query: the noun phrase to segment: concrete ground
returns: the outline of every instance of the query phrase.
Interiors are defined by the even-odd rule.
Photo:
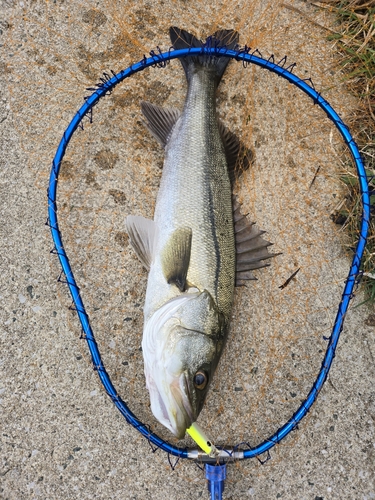
[[[157,46],[169,49],[168,27],[175,24],[204,37],[219,28],[237,28],[242,43],[297,64],[294,72],[304,78],[312,77],[316,86],[346,121],[355,105],[344,86],[334,45],[326,36],[336,29],[332,18],[306,2],[241,1],[227,4],[196,1],[150,2],[65,1],[41,2],[3,0],[0,4],[1,283],[0,372],[1,444],[0,499],[114,499],[209,498],[203,472],[191,462],[180,461],[173,472],[163,451],[152,452],[147,441],[125,422],[102,388],[92,366],[66,286],[56,280],[61,274],[46,222],[48,180],[52,158],[65,129],[103,71],[120,71]],[[287,421],[307,394],[319,370],[350,263],[345,236],[330,218],[346,194],[338,176],[350,162],[342,141],[327,117],[293,86],[263,70],[231,62],[218,94],[219,117],[257,154],[254,166],[243,175],[236,190],[247,214],[268,232],[276,252],[282,252],[249,288],[237,291],[230,338],[199,422],[218,444],[259,443]],[[94,108],[92,125],[87,119],[70,144],[61,169],[58,192],[58,215],[64,242],[106,366],[117,389],[135,413],[165,439],[176,441],[151,417],[140,349],[142,330],[142,307],[147,276],[130,248],[123,222],[129,212],[151,217],[164,154],[140,123],[139,102],[143,98],[162,105],[181,107],[186,87],[181,67],[176,60],[164,69],[152,68],[124,82]],[[224,498],[287,499],[375,499],[374,311],[363,306],[349,310],[331,373],[312,410],[295,431],[271,451],[271,459],[263,465],[256,459],[229,465]],[[279,288],[298,267],[297,277],[284,289]],[[352,305],[364,299],[360,291]]]

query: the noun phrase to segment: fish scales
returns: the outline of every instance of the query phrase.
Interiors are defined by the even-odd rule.
[[[144,327],[142,345],[145,367],[146,385],[150,394],[151,408],[156,418],[179,438],[184,437],[186,430],[197,419],[202,407],[228,332],[236,276],[235,261],[236,257],[231,185],[225,149],[216,114],[216,90],[229,59],[198,56],[181,60],[188,82],[188,90],[182,114],[175,110],[165,110],[149,103],[141,103],[148,128],[165,148],[165,158],[160,186],[156,202],[154,220],[131,216],[126,219],[131,241],[140,259],[149,271],[144,310]],[[193,46],[202,46],[202,42],[183,30],[170,28],[171,40],[175,49]],[[211,37],[216,43],[233,48],[238,43],[238,35],[232,30],[220,30]]]
[[[147,389],[150,395],[152,413],[178,438],[183,438],[187,429],[196,421],[202,408],[228,333],[235,284],[254,278],[251,270],[267,265],[262,262],[272,256],[267,249],[269,243],[261,238],[262,232],[246,221],[236,200],[233,206],[231,183],[235,177],[239,158],[246,169],[250,161],[238,139],[218,121],[216,113],[216,89],[228,63],[229,58],[198,55],[180,59],[188,81],[188,89],[183,111],[161,108],[151,103],[141,102],[146,126],[165,149],[165,161],[153,221],[139,216],[127,216],[127,226],[131,242],[139,258],[149,271],[144,310],[144,326],[142,344]],[[174,48],[202,47],[202,43],[192,35],[178,28],[170,28],[171,40]],[[238,34],[232,30],[219,30],[205,42],[234,49],[238,42]]]
[[[191,77],[183,113],[174,128],[166,149],[162,178],[156,204],[154,220],[158,228],[158,242],[155,253],[156,261],[150,272],[146,300],[145,319],[147,320],[162,303],[179,293],[178,289],[169,285],[163,277],[160,259],[162,248],[176,227],[192,227],[192,242],[190,263],[186,280],[200,290],[206,289],[215,300],[224,316],[229,318],[233,296],[235,269],[235,252],[231,194],[231,189],[224,150],[217,123],[215,99],[216,86],[213,73],[202,67]]]

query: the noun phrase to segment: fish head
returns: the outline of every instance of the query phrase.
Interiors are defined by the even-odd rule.
[[[163,306],[164,311],[151,318],[145,329],[142,345],[145,365],[146,384],[150,394],[151,408],[154,416],[178,438],[182,440],[188,427],[196,421],[204,403],[220,354],[222,342],[222,321],[213,301],[207,292],[195,294],[184,294],[180,297],[173,299]]]

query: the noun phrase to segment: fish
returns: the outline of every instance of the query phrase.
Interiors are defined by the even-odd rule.
[[[144,266],[149,271],[145,298],[142,346],[145,377],[153,416],[179,439],[183,438],[187,429],[196,421],[202,409],[229,332],[235,287],[255,278],[252,270],[268,266],[267,260],[273,256],[268,250],[270,243],[262,238],[263,233],[242,214],[240,204],[232,194],[233,186],[241,171],[248,169],[254,159],[252,150],[243,146],[235,134],[231,133],[216,116],[216,91],[229,61],[228,57],[194,55],[180,59],[187,80],[188,88],[183,110],[164,108],[146,101],[141,102],[144,124],[164,149],[165,157],[153,220],[138,215],[130,215],[125,219],[131,245]],[[234,50],[238,45],[239,35],[235,30],[218,30],[203,42],[183,29],[170,27],[170,39],[175,50],[191,47],[216,46]]]

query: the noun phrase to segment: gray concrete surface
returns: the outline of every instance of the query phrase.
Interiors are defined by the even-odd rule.
[[[304,77],[312,76],[317,87],[347,121],[355,104],[344,87],[333,42],[326,42],[327,31],[310,21],[335,29],[332,19],[304,2],[241,1],[236,3],[170,2],[120,2],[92,1],[16,2],[2,0],[0,9],[1,277],[0,378],[1,440],[0,499],[93,499],[208,498],[204,475],[192,462],[180,462],[172,472],[164,452],[152,453],[147,442],[128,426],[104,392],[92,367],[75,313],[69,310],[70,300],[66,286],[56,281],[60,272],[48,229],[46,192],[51,162],[63,132],[87,93],[84,89],[96,82],[104,70],[121,70],[156,46],[169,48],[168,27],[174,24],[204,36],[219,28],[235,27],[241,34],[241,42],[298,63],[295,72]],[[329,217],[346,194],[337,177],[348,161],[341,140],[323,113],[293,87],[266,72],[232,63],[218,94],[219,115],[256,153],[256,165],[243,176],[237,191],[247,213],[267,232],[277,251],[282,252],[269,269],[258,273],[259,281],[247,289],[237,291],[232,332],[200,422],[219,444],[232,444],[245,440],[254,445],[271,434],[290,417],[307,394],[317,373],[336,310],[350,261],[343,235]],[[124,217],[130,212],[151,216],[164,155],[140,123],[139,99],[181,107],[185,89],[184,74],[176,60],[165,69],[152,69],[125,82],[95,107],[93,124],[76,133],[62,166],[58,196],[59,220],[65,244],[107,368],[119,392],[137,415],[165,438],[172,439],[152,417],[144,382],[140,345],[142,330],[142,304],[147,276],[130,249],[124,229]],[[375,499],[374,310],[350,308],[330,376],[310,414],[293,434],[271,451],[271,460],[262,466],[257,460],[229,465],[225,499]],[[300,272],[287,288],[280,290],[280,285],[300,266]],[[309,187],[319,164],[321,168],[313,187]]]

